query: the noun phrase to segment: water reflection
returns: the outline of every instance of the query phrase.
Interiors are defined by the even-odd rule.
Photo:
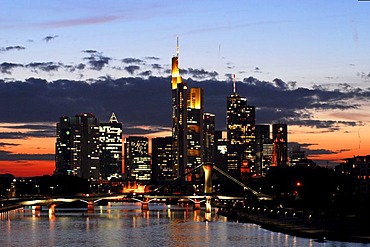
[[[230,246],[305,246],[309,247],[316,246],[364,246],[359,244],[340,243],[336,242],[318,243],[312,240],[294,237],[280,233],[271,232],[252,224],[228,222],[226,218],[219,216],[213,211],[207,214],[202,210],[194,210],[186,204],[182,207],[175,205],[168,206],[163,204],[150,204],[150,210],[142,211],[140,203],[110,203],[105,207],[96,207],[93,212],[88,212],[84,209],[55,209],[55,214],[49,215],[47,209],[38,213],[31,209],[19,210],[0,215],[0,238],[2,242],[1,246],[96,246]]]

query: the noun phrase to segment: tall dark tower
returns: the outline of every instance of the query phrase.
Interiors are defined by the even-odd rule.
[[[100,136],[99,140],[100,146],[100,167],[101,175],[103,179],[119,178],[122,177],[122,123],[119,122],[116,116],[113,112],[110,118],[109,123],[100,123],[99,128]]]
[[[227,128],[228,150],[228,159],[227,170],[230,174],[239,177],[248,173],[254,173],[255,171],[254,165],[255,161],[255,107],[247,105],[247,98],[239,96],[236,92],[236,82],[234,76],[234,82],[233,93],[227,97]]]
[[[191,88],[188,93],[187,116],[187,158],[188,160],[185,172],[187,172],[203,163],[203,152],[204,148],[203,141],[203,114],[204,110],[203,101],[203,90],[200,88]],[[194,181],[200,179],[200,170],[199,170],[191,175],[190,173],[186,180],[188,181]]]
[[[215,115],[211,113],[204,113],[203,122],[203,133],[204,139],[203,143],[204,147],[203,156],[203,161],[205,162],[209,162],[214,163],[215,161]]]
[[[72,117],[61,117],[57,127],[56,154],[56,169],[55,173],[60,174],[69,174],[92,180],[98,180],[100,176],[99,137],[99,121],[92,113],[83,113]]]
[[[178,39],[177,41],[176,56],[172,57],[172,130],[173,152],[173,171],[175,177],[179,177],[185,173],[185,169],[187,165],[187,86],[182,80],[180,75],[178,63],[179,57],[179,50]]]
[[[287,149],[288,137],[288,133],[287,124],[282,124],[278,123],[280,124],[273,124],[273,141],[274,145],[273,154],[273,165],[276,166],[283,166],[287,165],[288,161],[288,153]]]

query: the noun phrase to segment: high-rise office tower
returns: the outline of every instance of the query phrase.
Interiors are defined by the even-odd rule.
[[[277,123],[279,124],[273,124],[273,140],[274,144],[273,157],[273,165],[278,166],[283,166],[287,165],[288,161],[288,153],[287,149],[288,137],[288,133],[287,124],[283,124]]]
[[[256,158],[255,162],[256,174],[261,175],[262,175],[263,159],[263,150],[264,145],[263,144],[271,143],[270,132],[270,125],[256,125],[256,129],[255,133],[256,137],[255,148]]]
[[[152,139],[152,176],[153,180],[161,182],[162,181],[168,181],[173,180],[174,176],[172,168],[173,161],[172,154],[172,137],[158,137]]]
[[[188,172],[203,163],[203,114],[204,110],[203,101],[203,90],[200,88],[191,88],[188,94],[187,111],[187,165],[184,172]],[[202,170],[198,170],[186,177],[186,181],[194,181],[200,179],[200,171]]]
[[[100,135],[99,139],[100,147],[100,169],[102,179],[120,178],[122,175],[122,123],[119,123],[116,116],[113,112],[110,118],[109,123],[100,123],[99,128]]]
[[[175,177],[179,177],[185,173],[185,169],[187,165],[187,86],[182,80],[180,73],[178,64],[179,58],[179,46],[177,41],[176,56],[172,57],[172,123],[172,130],[173,152],[173,171]]]
[[[125,159],[125,174],[128,180],[139,181],[144,183],[148,182],[151,178],[151,170],[150,157],[148,151],[148,138],[140,136],[130,136],[126,138],[124,143],[125,153],[124,157]]]
[[[227,97],[227,114],[228,148],[228,162],[227,171],[231,174],[237,177],[249,173],[255,173],[255,166],[254,168],[255,161],[255,107],[247,104],[247,98],[239,96],[236,91],[236,82],[234,78],[233,93]]]
[[[61,117],[59,123],[57,123],[56,157],[56,174],[69,174],[92,180],[90,181],[98,180],[100,176],[100,164],[99,157],[100,153],[99,148],[99,121],[93,114],[83,113],[72,117]]]
[[[225,171],[227,170],[228,158],[227,154],[228,142],[227,137],[227,133],[226,131],[216,130],[214,136],[215,143],[214,146],[214,164],[219,168]]]
[[[204,138],[203,143],[204,147],[203,156],[203,160],[205,163],[208,162],[214,163],[215,162],[214,158],[215,152],[215,115],[211,113],[204,113],[203,120],[203,134]]]

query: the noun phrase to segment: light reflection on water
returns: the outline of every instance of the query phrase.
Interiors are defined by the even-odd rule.
[[[57,210],[55,215],[49,215],[47,211],[37,212],[28,209],[12,211],[8,215],[2,214],[0,218],[0,246],[25,246],[29,247],[50,246],[153,246],[236,246],[291,246],[296,247],[305,246],[309,247],[318,246],[342,247],[353,246],[366,246],[362,244],[334,242],[318,243],[311,239],[305,239],[265,230],[254,224],[228,222],[226,218],[215,214],[206,214],[202,211],[193,211],[191,207],[167,206],[163,204],[150,204],[150,211],[142,211],[140,203],[111,203],[107,206],[102,207],[96,206],[94,213],[88,213],[83,209],[69,209]]]

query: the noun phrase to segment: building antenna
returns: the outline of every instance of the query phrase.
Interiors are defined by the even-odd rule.
[[[233,92],[235,95],[236,91],[236,76],[234,73],[233,77],[234,81],[233,79]]]
[[[179,37],[177,37],[177,41],[176,50],[176,56],[179,57]]]

